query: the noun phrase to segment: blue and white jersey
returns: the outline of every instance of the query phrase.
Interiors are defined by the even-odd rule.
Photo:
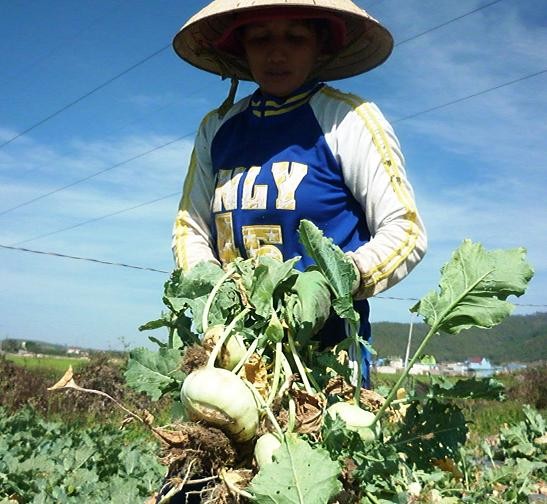
[[[198,132],[173,232],[173,249],[177,266],[186,269],[203,260],[226,263],[237,257],[245,258],[266,254],[285,260],[297,256],[302,257],[297,267],[302,270],[312,262],[299,242],[297,229],[302,218],[312,221],[344,251],[353,258],[361,274],[361,283],[355,298],[364,300],[398,282],[419,262],[426,250],[425,230],[416,210],[412,189],[405,174],[403,157],[393,131],[376,106],[353,95],[343,93],[321,83],[310,83],[283,99],[264,95],[259,90],[235,104],[223,118],[213,111],[203,121]]]

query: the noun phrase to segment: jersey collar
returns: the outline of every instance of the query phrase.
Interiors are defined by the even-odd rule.
[[[250,108],[252,112],[255,116],[262,117],[277,116],[291,111],[309,102],[311,98],[324,84],[314,80],[305,84],[286,97],[281,98],[264,93],[258,88],[251,97]]]

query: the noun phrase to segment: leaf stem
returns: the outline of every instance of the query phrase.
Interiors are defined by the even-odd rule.
[[[215,362],[220,352],[223,345],[234,328],[238,321],[245,317],[249,312],[251,308],[245,308],[236,316],[232,320],[228,326],[227,325],[222,334],[219,338],[211,352],[206,367],[210,368],[214,367]]]
[[[258,338],[254,339],[256,340],[253,340],[249,347],[244,355],[232,370],[233,374],[237,374],[250,357],[255,351],[257,347],[258,343]]]
[[[213,287],[207,299],[203,310],[202,319],[202,326],[204,334],[207,330],[209,325],[208,320],[209,312],[213,302],[214,298],[224,282],[233,275],[235,271],[235,267],[233,265],[229,265],[225,273],[218,281]]]
[[[281,438],[284,436],[283,431],[280,426],[271,409],[266,403],[260,394],[256,389],[252,383],[245,379],[241,379],[245,384],[251,391],[257,403],[266,413],[270,421]]]
[[[370,428],[373,429],[384,413],[393,401],[397,391],[409,374],[413,366],[417,360],[422,354],[424,349],[433,335],[437,333],[447,315],[453,311],[462,300],[471,291],[493,271],[491,270],[481,276],[472,284],[446,308],[430,327],[430,329],[416,351],[405,369],[391,389],[384,403],[375,416]]]
[[[355,322],[351,320],[347,320],[347,324],[349,325],[349,330],[350,334],[349,337],[353,340],[353,344],[355,352],[357,364],[357,373],[355,386],[354,399],[355,403],[360,407],[360,397],[362,382],[362,364],[361,345],[359,340],[359,336],[357,326]]]
[[[314,396],[314,391],[309,382],[306,369],[304,366],[296,349],[292,335],[290,330],[287,331],[288,337],[289,347],[293,358],[301,377],[303,383],[307,393]]]
[[[272,383],[271,388],[266,402],[269,406],[273,401],[277,392],[279,383],[282,360],[280,353],[282,353],[282,342],[280,341],[276,343],[275,350],[275,354],[274,373],[272,379]]]

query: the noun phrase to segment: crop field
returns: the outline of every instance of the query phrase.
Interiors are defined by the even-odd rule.
[[[63,373],[70,366],[77,370],[84,366],[89,361],[84,358],[75,358],[56,356],[43,356],[39,357],[33,356],[24,356],[13,354],[7,354],[6,359],[11,361],[20,366],[30,369],[36,369],[58,373]]]
[[[414,378],[408,372],[425,353],[428,341],[444,333],[456,334],[470,327],[491,327],[510,314],[509,295],[522,295],[532,274],[521,249],[490,252],[466,240],[443,269],[439,292],[433,291],[412,308],[431,327],[404,371],[395,377],[373,376],[373,389],[362,389],[359,352],[367,345],[357,333],[358,314],[353,309],[351,290],[355,273],[345,255],[313,227],[303,226],[301,240],[318,267],[298,273],[291,263],[265,258],[237,261],[226,269],[204,262],[188,272],[175,271],[165,286],[163,299],[167,309],[159,318],[141,326],[141,330],[167,328],[167,340],[150,337],[159,349],[135,348],[121,365],[102,356],[53,380],[50,372],[0,359],[0,503],[144,502],[150,503],[368,504],[540,503],[547,499],[546,367],[537,367],[505,380],[433,376]],[[335,349],[320,347],[313,337],[332,311],[347,321],[348,333]]]

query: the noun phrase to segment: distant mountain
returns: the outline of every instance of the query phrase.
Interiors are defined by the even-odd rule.
[[[457,335],[451,335],[443,333],[433,337],[425,350],[426,354],[434,355],[437,361],[463,361],[470,357],[485,357],[497,364],[506,363],[514,361],[529,362],[547,360],[547,313],[538,313],[531,315],[520,315],[508,317],[504,322],[491,329],[471,329],[463,331]],[[395,356],[404,357],[408,340],[409,324],[385,322],[371,324],[373,337],[372,344],[379,357],[386,357]],[[425,336],[428,328],[425,324],[414,324],[412,333],[411,356]]]

